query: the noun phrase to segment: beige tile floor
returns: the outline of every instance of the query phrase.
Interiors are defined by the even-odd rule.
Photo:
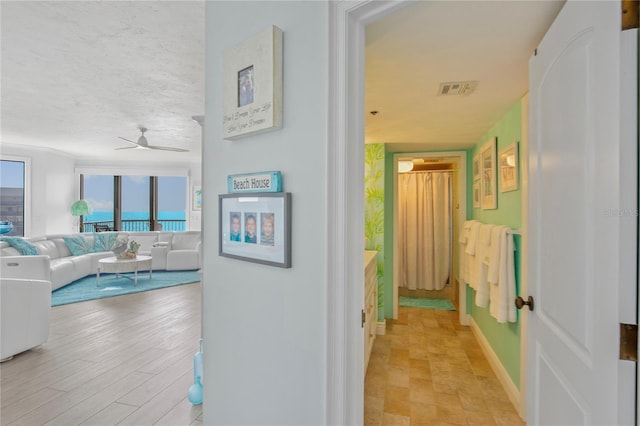
[[[503,425],[516,426],[525,424],[517,413],[487,361],[469,327],[461,326],[457,320],[458,312],[400,307],[398,320],[387,321],[386,335],[376,337],[365,379],[365,425]]]

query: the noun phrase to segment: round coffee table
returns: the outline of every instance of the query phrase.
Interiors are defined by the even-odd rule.
[[[139,255],[135,258],[127,259],[119,259],[114,256],[98,260],[97,281],[97,286],[101,285],[101,273],[115,273],[115,277],[108,279],[113,279],[122,277],[132,280],[136,286],[137,285],[138,271],[148,271],[149,280],[152,278],[152,257],[150,256]],[[133,278],[129,275],[122,275],[125,273],[130,273],[134,273]]]

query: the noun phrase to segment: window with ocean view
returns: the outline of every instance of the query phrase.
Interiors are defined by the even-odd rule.
[[[168,231],[186,231],[187,191],[187,178],[182,176],[120,176],[98,175],[83,175],[81,181],[81,197],[87,201],[93,210],[91,215],[83,217],[83,232],[97,232],[110,230],[135,231],[163,230]]]
[[[0,235],[17,236],[24,236],[25,200],[25,179],[27,166],[25,161],[9,160],[2,159],[0,162]]]

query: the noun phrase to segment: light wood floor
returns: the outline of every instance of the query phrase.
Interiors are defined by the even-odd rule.
[[[201,285],[196,283],[129,295],[61,306],[52,308],[50,341],[40,347],[16,356],[11,360],[0,364],[0,425],[137,425],[163,425],[182,426],[202,424],[201,406],[193,406],[186,398],[188,390],[193,383],[193,356],[198,351],[201,328],[200,315]]]
[[[461,326],[458,321],[458,312],[400,307],[397,320],[387,320],[386,335],[376,336],[366,375],[365,386],[365,425],[502,425],[515,426],[524,425],[491,368],[469,327]]]
[[[193,381],[193,355],[199,350],[201,285],[196,283],[130,295],[56,307],[52,309],[51,334],[47,343],[0,365],[0,425],[161,425],[182,426],[203,424],[201,406],[192,406],[185,397]],[[387,334],[376,338],[365,381],[365,424],[388,425],[523,425],[497,380],[469,329],[458,324],[456,312],[400,308],[399,320],[388,322]]]

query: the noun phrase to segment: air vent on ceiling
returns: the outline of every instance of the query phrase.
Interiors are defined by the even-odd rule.
[[[453,82],[441,83],[438,90],[438,96],[445,95],[470,95],[476,88],[478,84],[478,81],[466,81],[464,82]]]

